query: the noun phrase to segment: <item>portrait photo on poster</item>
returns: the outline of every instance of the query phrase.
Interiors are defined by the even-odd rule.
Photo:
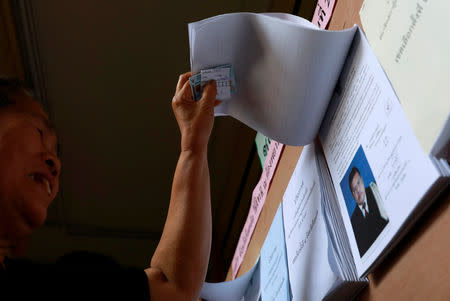
[[[373,174],[362,147],[360,145],[340,183],[341,190],[345,200],[346,206],[351,222],[360,257],[362,258],[389,222],[389,218],[387,214]]]

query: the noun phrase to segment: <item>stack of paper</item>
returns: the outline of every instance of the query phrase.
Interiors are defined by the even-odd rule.
[[[218,16],[189,24],[189,32],[191,71],[195,74],[202,70],[229,63],[233,66],[236,78],[237,92],[215,109],[215,115],[230,115],[265,135],[283,144],[304,145],[312,142],[317,133],[337,79],[356,29],[334,32],[322,30],[304,19],[286,14],[265,14],[238,13]]]
[[[323,153],[318,147],[316,151],[316,158],[317,166],[321,189],[320,188],[323,213],[328,236],[330,253],[329,257],[335,260],[336,265],[333,265],[341,279],[347,281],[359,281],[357,274],[356,267],[352,259],[352,253],[346,234],[345,227],[340,214],[337,196],[328,169]]]

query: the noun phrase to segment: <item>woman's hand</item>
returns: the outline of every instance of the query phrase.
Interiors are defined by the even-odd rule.
[[[191,71],[180,75],[175,94],[172,101],[172,107],[180,129],[182,137],[181,146],[181,151],[206,152],[209,138],[213,127],[214,119],[214,107],[222,102],[216,100],[217,90],[215,81],[210,82],[203,88],[202,98],[197,102],[193,98],[188,78],[191,76]]]

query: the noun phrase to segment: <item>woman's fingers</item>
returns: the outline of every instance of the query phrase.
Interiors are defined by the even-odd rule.
[[[178,93],[182,88],[188,80],[191,75],[191,72],[187,72],[185,73],[180,75],[179,78],[176,88],[176,93]]]

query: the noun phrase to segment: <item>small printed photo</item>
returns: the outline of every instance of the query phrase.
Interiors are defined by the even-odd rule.
[[[363,257],[364,255],[386,226],[389,220],[374,177],[362,147],[360,146],[340,183],[340,185],[345,201],[347,209],[351,222],[360,257]]]

